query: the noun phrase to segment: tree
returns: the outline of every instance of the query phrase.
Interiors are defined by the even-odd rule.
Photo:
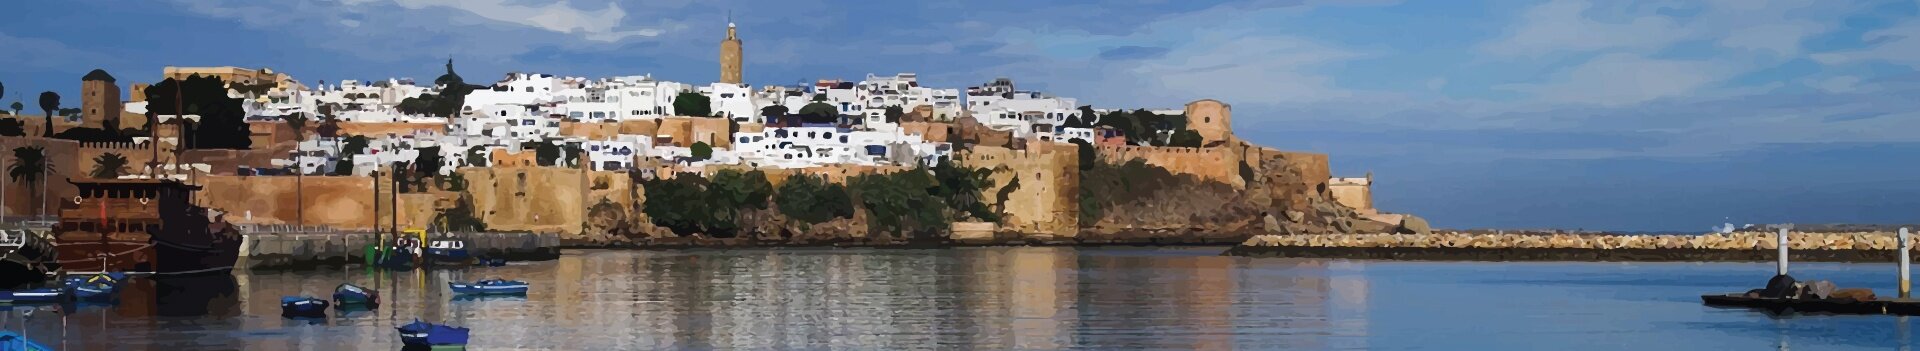
[[[904,112],[902,107],[897,105],[886,106],[884,113],[884,118],[887,123],[899,123],[899,121]]]
[[[706,160],[710,159],[713,151],[711,146],[704,142],[695,142],[690,148],[692,156],[695,160]]]
[[[294,151],[296,164],[294,170],[296,177],[296,224],[304,227],[304,188],[303,179],[306,172],[305,165],[301,160],[304,153],[302,146],[304,142],[304,134],[309,118],[303,113],[293,113],[281,116],[282,122],[292,130],[296,142]]]
[[[466,156],[467,166],[472,167],[487,167],[488,161],[487,149],[482,147],[473,147],[468,149]]]
[[[89,175],[94,178],[99,179],[114,179],[126,173],[126,169],[129,162],[125,157],[116,153],[104,153],[93,159],[95,165]]]
[[[683,116],[708,117],[713,115],[710,98],[702,94],[695,92],[681,92],[675,98],[672,104],[675,110],[675,114]]]
[[[643,180],[641,184],[647,197],[641,210],[656,224],[681,234],[704,233],[716,236],[731,236],[736,224],[729,219],[725,219],[724,215],[711,199],[708,192],[709,182],[697,174],[687,173],[670,178]]]
[[[709,190],[719,197],[719,203],[729,208],[749,209],[766,209],[773,192],[773,187],[762,171],[754,170],[743,172],[732,169],[723,169],[712,175],[712,184]]]
[[[413,163],[413,177],[421,184],[421,188],[424,190],[425,179],[431,178],[436,180],[436,185],[440,184],[439,177],[440,171],[443,166],[444,160],[440,153],[441,149],[438,145],[431,147],[426,147],[417,149],[419,153]]]
[[[17,118],[5,118],[0,120],[0,136],[24,136],[24,123]]]
[[[938,185],[932,177],[924,168],[910,171],[857,176],[849,180],[849,186],[862,206],[868,210],[871,219],[870,226],[874,232],[908,233],[921,234],[930,234],[946,227],[949,223],[940,199],[928,190]]]
[[[30,184],[43,184],[44,177],[55,172],[46,156],[44,148],[36,146],[24,146],[13,149],[14,161],[8,168],[8,175],[13,181],[18,182],[24,181]],[[33,197],[37,203],[41,203],[41,214],[44,215],[44,186],[40,195]]]
[[[18,116],[23,109],[24,109],[24,105],[19,101],[14,101],[10,106],[12,111],[14,115]]]
[[[60,109],[60,96],[53,92],[47,91],[39,94],[39,104],[45,113],[44,117],[45,123],[43,126],[43,137],[50,138],[54,136],[54,125],[53,118],[55,111]]]
[[[1202,147],[1203,139],[1196,131],[1183,129],[1174,133],[1167,144],[1167,146],[1182,147]]]
[[[837,218],[852,218],[854,214],[853,204],[847,190],[844,186],[827,182],[825,177],[799,173],[788,177],[775,194],[774,201],[780,213],[788,217],[812,224],[822,223]]]
[[[345,175],[352,174],[354,169],[352,160],[354,155],[362,154],[369,146],[370,142],[367,137],[360,135],[353,135],[345,138],[344,145],[338,153],[341,159],[337,161],[335,169],[337,174]]]
[[[243,150],[251,148],[250,129],[244,119],[246,115],[242,99],[230,97],[224,81],[219,78],[195,75],[182,80],[169,78],[146,88],[149,111],[162,115],[181,113],[200,116],[200,121],[196,123],[176,119],[190,130],[185,136],[187,147],[193,149],[230,149]],[[175,106],[176,95],[183,106]]]
[[[4,88],[4,84],[0,84],[0,98],[4,98],[5,95],[4,94],[5,89]]]
[[[837,117],[838,113],[838,109],[832,105],[821,102],[810,103],[802,107],[798,114],[812,116],[820,118],[828,118]]]
[[[530,142],[523,144],[523,148],[532,148],[535,152],[536,162],[541,166],[556,166],[563,156],[561,148],[549,141],[539,141],[535,142]]]
[[[782,105],[771,105],[761,109],[761,115],[765,123],[770,125],[773,124],[778,123],[779,119],[788,114],[788,108]]]
[[[565,162],[565,166],[570,167],[580,167],[580,158],[586,152],[580,147],[579,143],[567,143],[563,148]]]
[[[998,222],[998,213],[986,207],[982,200],[982,190],[993,186],[992,170],[981,168],[969,168],[948,160],[942,160],[930,169],[938,185],[933,190],[935,195],[942,199],[951,211],[952,217],[962,219],[963,215],[992,222]]]

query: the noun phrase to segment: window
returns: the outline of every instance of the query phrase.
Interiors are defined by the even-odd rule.
[[[569,112],[569,117],[575,119],[580,119],[584,117],[584,113],[579,111]]]
[[[842,143],[847,143],[848,141],[848,137],[844,135],[843,135],[839,138],[839,142]]]
[[[602,119],[606,118],[606,113],[601,111],[596,111],[591,113],[592,118],[598,119]]]
[[[822,137],[822,139],[832,139],[832,133],[830,132],[825,132]]]
[[[529,86],[530,87],[526,87],[525,92],[531,93],[532,91],[533,93],[533,87]]]
[[[748,143],[750,142],[750,138],[745,136],[741,136],[739,139],[739,143]]]

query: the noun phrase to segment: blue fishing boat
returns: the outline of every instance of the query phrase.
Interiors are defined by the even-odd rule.
[[[94,282],[92,283],[84,283],[68,287],[72,295],[76,300],[85,301],[109,301],[114,299],[118,290],[117,285],[100,282]]]
[[[417,319],[413,322],[396,328],[404,345],[411,347],[454,346],[468,344],[470,329],[423,322]]]
[[[498,267],[505,266],[507,262],[505,258],[483,257],[476,258],[475,263],[476,266],[493,267]]]
[[[0,351],[49,351],[55,350],[28,339],[22,335],[11,331],[0,331]]]
[[[294,318],[324,318],[326,309],[331,305],[328,301],[311,297],[299,296],[289,296],[282,299],[282,307],[283,317]]]
[[[361,306],[372,308],[377,308],[380,302],[379,291],[350,284],[342,284],[336,288],[333,295],[334,301],[337,306],[344,308],[350,305]]]
[[[70,295],[63,288],[36,288],[32,289],[5,291],[0,291],[0,302],[9,303],[48,303],[65,301]]]
[[[425,256],[430,259],[442,262],[463,262],[469,259],[470,255],[467,249],[464,241],[448,238],[444,238],[431,241],[425,251]]]
[[[465,284],[449,282],[449,286],[452,291],[457,294],[478,295],[516,295],[525,294],[529,288],[526,282],[498,279],[488,279],[469,284]]]

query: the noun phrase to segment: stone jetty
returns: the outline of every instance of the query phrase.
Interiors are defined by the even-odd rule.
[[[1554,234],[1472,234],[1468,233],[1269,235],[1256,236],[1229,250],[1226,255],[1261,257],[1315,257],[1371,259],[1525,261],[1532,260],[1577,261],[1773,261],[1777,256],[1777,234],[1769,232],[1737,232],[1726,234],[1672,235]],[[1790,258],[1797,261],[1892,262],[1897,258],[1897,238],[1893,232],[1812,233],[1795,232],[1788,234]]]
[[[376,239],[373,233],[310,233],[294,234],[272,233],[246,234],[241,250],[241,256],[236,268],[265,269],[276,269],[351,264],[364,262],[364,249]],[[561,244],[558,234],[492,232],[460,234],[456,237],[465,240],[469,251],[475,255],[507,258],[511,260],[543,260],[558,257]]]

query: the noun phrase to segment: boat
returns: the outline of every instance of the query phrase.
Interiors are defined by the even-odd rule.
[[[450,282],[448,283],[451,290],[456,294],[475,295],[514,295],[525,294],[528,289],[528,284],[520,281],[497,279],[491,279],[483,280],[469,284],[465,284]]]
[[[0,351],[51,351],[53,349],[28,339],[24,336],[15,332],[9,331],[0,331]]]
[[[57,264],[57,252],[51,238],[42,233],[24,229],[0,229],[0,288],[18,287],[44,281],[47,273],[52,271]]]
[[[417,319],[411,323],[396,328],[404,345],[410,347],[462,346],[467,344],[470,332],[469,328],[455,327],[446,325],[427,323]]]
[[[380,296],[377,290],[366,288],[351,284],[341,284],[336,289],[333,295],[334,301],[337,306],[344,308],[350,305],[372,308],[377,308],[380,302]]]
[[[311,297],[301,296],[289,296],[283,297],[281,305],[283,317],[294,318],[324,318],[326,309],[331,305],[325,300]]]
[[[70,202],[62,201],[59,221],[53,229],[59,268],[69,272],[131,272],[161,274],[225,274],[230,272],[238,257],[241,235],[236,227],[226,222],[223,213],[193,204],[193,196],[201,187],[166,178],[146,179],[68,179],[80,192]]]
[[[475,266],[490,267],[497,267],[506,266],[507,260],[503,258],[486,257],[482,256],[475,259]]]
[[[441,238],[433,240],[429,243],[426,249],[426,257],[435,261],[442,262],[464,262],[471,257],[464,241],[450,238]]]
[[[58,288],[36,288],[20,290],[0,291],[0,303],[51,303],[64,301],[70,296],[64,289]]]
[[[99,282],[85,283],[68,287],[75,300],[85,301],[106,301],[113,300],[118,290],[115,285]]]

